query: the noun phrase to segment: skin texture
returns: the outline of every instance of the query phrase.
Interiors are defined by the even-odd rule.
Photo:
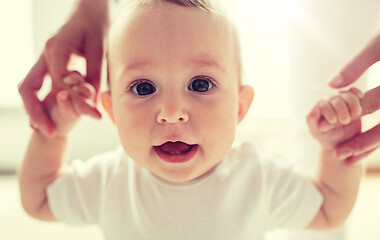
[[[236,64],[236,46],[230,25],[224,18],[198,10],[171,5],[156,9],[153,15],[147,14],[141,20],[150,21],[157,29],[148,28],[142,21],[143,26],[140,30],[133,24],[136,36],[128,40],[138,41],[135,47],[135,57],[145,57],[146,50],[152,51],[148,56],[154,56],[152,66],[134,62],[141,59],[132,58],[126,63],[122,57],[132,56],[132,48],[126,50],[122,44],[123,30],[113,34],[119,34],[118,42],[112,42],[116,47],[109,53],[115,61],[110,63],[110,70],[112,82],[112,100],[110,92],[104,93],[102,97],[103,104],[118,128],[122,144],[131,156],[136,157],[136,163],[146,167],[159,177],[176,182],[190,181],[208,172],[219,162],[230,147],[235,133],[236,126],[244,117],[253,98],[253,88],[239,84],[238,64]],[[66,89],[57,92],[56,96],[51,98],[45,110],[56,125],[58,134],[51,135],[43,131],[33,131],[22,166],[19,172],[21,200],[25,211],[34,218],[47,221],[55,221],[47,201],[46,188],[56,179],[65,174],[65,154],[67,150],[68,135],[82,113],[78,112],[75,107],[75,99],[79,97],[82,102],[91,101],[95,89],[89,85],[75,71],[68,76]],[[153,145],[161,144],[166,141],[178,141],[199,144],[199,150],[192,161],[176,166],[166,163],[155,163],[146,159],[152,152]],[[152,99],[136,97],[130,90],[132,81],[144,78],[156,83],[157,93]],[[188,89],[191,82],[198,75],[207,75],[215,85],[207,92],[201,94]],[[160,39],[170,40],[169,36],[179,42],[173,45],[173,41],[166,45],[161,41],[148,41],[145,36],[153,33]],[[193,31],[187,31],[180,25],[171,25],[172,21],[167,21],[169,16],[188,26]],[[120,75],[128,64],[135,69],[126,75]],[[157,25],[157,20],[165,21],[166,26]],[[121,22],[119,27],[125,26],[129,31],[129,24]],[[148,67],[143,71],[137,71],[136,67]],[[198,41],[203,40],[197,45],[189,43]],[[215,45],[215,39],[224,39],[220,41]],[[140,149],[148,152],[139,154]],[[124,146],[132,140],[131,146]],[[129,150],[132,146],[137,148]],[[148,131],[152,131],[148,136]]]
[[[361,132],[361,121],[359,117],[363,112],[359,101],[364,95],[357,89],[350,89],[349,91],[345,91],[326,99],[320,100],[314,107],[308,115],[306,119],[310,132],[319,143],[320,147],[319,166],[314,180],[317,187],[325,198],[320,211],[312,222],[308,227],[312,229],[321,229],[334,227],[344,222],[351,210],[355,202],[362,173],[361,164],[349,165],[344,160],[350,156],[340,159],[334,152],[335,146],[352,138]]]
[[[78,0],[78,1],[69,20],[60,28],[56,34],[47,41],[43,53],[24,79],[19,85],[19,92],[22,98],[26,111],[30,118],[30,123],[33,128],[42,131],[46,134],[52,135],[56,134],[56,127],[54,123],[47,112],[46,105],[51,105],[50,100],[56,97],[56,94],[63,89],[68,89],[67,85],[63,83],[63,80],[70,72],[68,68],[70,58],[74,55],[82,57],[86,60],[86,72],[85,81],[91,84],[97,93],[100,85],[101,69],[103,54],[103,49],[104,38],[108,30],[109,21],[108,10],[111,0]],[[95,104],[96,100],[96,93],[91,101],[84,102],[79,99],[74,99],[73,103],[78,112],[96,118],[100,118],[101,114],[97,109]],[[45,99],[41,101],[37,94],[49,74],[52,79],[52,89]]]
[[[380,34],[378,34],[370,41],[367,44],[358,54],[341,68],[336,76],[335,76],[329,81],[329,85],[334,88],[340,88],[345,87],[356,81],[362,74],[380,59]],[[341,157],[349,155],[351,156],[350,162],[354,163],[366,156],[380,146],[380,123],[368,131],[364,132],[342,144],[338,145],[336,149],[336,154]],[[362,101],[363,115],[372,113],[380,108],[380,88],[378,87],[367,93],[365,97]]]
[[[220,161],[230,148],[234,138],[236,125],[244,117],[254,93],[250,87],[239,85],[237,66],[234,61],[236,53],[233,30],[225,18],[194,8],[187,8],[167,3],[163,3],[155,8],[138,10],[132,17],[128,15],[117,20],[110,33],[109,55],[109,69],[112,95],[103,96],[113,110],[109,112],[117,126],[121,142],[128,155],[138,164],[163,179],[173,182],[186,182],[197,178],[208,172]],[[159,159],[153,147],[162,144],[167,141],[181,141],[191,144],[198,144],[198,151],[191,161],[181,164],[170,164]],[[130,90],[134,81],[144,79],[155,86],[156,92],[148,96],[141,97]],[[191,82],[196,76],[205,76],[213,81],[214,85],[208,92],[200,93],[188,89]]]
[[[231,147],[237,125],[245,117],[253,98],[253,88],[240,84],[236,43],[233,29],[226,18],[203,10],[166,3],[159,3],[145,8],[138,9],[131,14],[121,14],[110,31],[109,46],[109,74],[111,90],[102,94],[102,101],[104,106],[117,128],[122,146],[127,153],[136,163],[158,177],[171,182],[188,182],[203,176],[211,171],[222,159]],[[356,198],[362,172],[361,165],[348,165],[334,154],[334,146],[350,139],[361,131],[360,119],[354,120],[364,111],[360,107],[361,93],[356,90],[351,90],[339,94],[316,105],[307,118],[310,131],[320,144],[319,165],[313,181],[325,199],[320,210],[308,227],[315,229],[324,229],[337,226],[345,220],[353,207]],[[58,136],[52,137],[39,130],[33,133],[20,173],[20,183],[22,200],[25,210],[33,217],[44,220],[55,220],[49,208],[46,195],[46,187],[53,181],[64,174],[64,158],[69,132],[80,114],[75,109],[74,98],[81,97],[83,101],[91,99],[91,88],[74,73],[67,82],[74,82],[67,92],[60,93],[53,104],[48,108],[48,112],[60,131]],[[184,163],[169,163],[161,160],[153,148],[168,141],[179,141],[198,145],[198,150],[192,159]],[[203,92],[195,91],[193,84],[196,79],[206,79],[211,87]],[[146,95],[138,95],[137,86],[143,83],[155,88]],[[326,125],[321,125],[325,119]]]

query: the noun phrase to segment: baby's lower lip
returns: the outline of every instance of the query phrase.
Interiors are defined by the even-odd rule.
[[[194,145],[190,145],[190,150],[182,153],[180,152],[173,152],[169,153],[164,151],[159,147],[161,146],[154,146],[154,149],[159,158],[164,161],[170,163],[184,163],[189,161],[194,157],[197,152],[198,148],[198,145],[196,144]]]

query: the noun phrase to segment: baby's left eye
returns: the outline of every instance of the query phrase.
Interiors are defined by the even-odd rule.
[[[197,92],[201,92],[201,93],[209,91],[214,85],[212,81],[206,77],[197,77],[193,79],[193,80],[188,87],[189,90]]]

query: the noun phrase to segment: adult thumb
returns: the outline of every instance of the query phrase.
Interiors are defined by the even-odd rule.
[[[342,68],[340,70],[337,75],[331,78],[328,83],[330,87],[335,88],[341,88],[349,85],[354,82],[369,68],[375,63],[380,60],[380,35],[373,39],[350,61]]]
[[[71,55],[71,52],[64,46],[59,46],[54,37],[47,41],[43,54],[46,60],[47,67],[52,78],[53,89],[57,88],[60,89],[63,84],[62,81],[64,77],[68,74],[68,70],[67,66]]]

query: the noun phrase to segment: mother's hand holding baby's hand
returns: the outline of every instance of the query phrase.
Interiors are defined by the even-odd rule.
[[[74,71],[65,77],[63,81],[67,86],[64,90],[60,90],[55,94],[50,93],[43,101],[44,108],[48,114],[50,118],[54,123],[56,127],[56,132],[53,137],[64,137],[68,134],[75,124],[78,121],[82,111],[87,107],[91,106],[94,107],[94,100],[96,92],[93,86],[85,81],[83,77],[79,73]]]
[[[80,0],[71,17],[54,36],[47,41],[45,48],[39,59],[19,86],[19,92],[23,100],[26,111],[30,118],[31,126],[51,135],[56,131],[56,126],[50,118],[44,106],[43,101],[40,100],[37,94],[41,87],[47,74],[50,74],[52,78],[52,89],[47,96],[55,95],[66,88],[63,79],[69,74],[68,63],[72,55],[78,55],[86,58],[86,75],[85,80],[94,87],[97,93],[100,85],[101,68],[103,57],[103,47],[104,39],[109,24],[108,7],[109,1],[103,0]],[[78,113],[87,115],[100,119],[101,115],[97,109],[95,104],[90,104],[80,99],[74,100]]]
[[[333,78],[329,83],[330,86],[334,88],[339,88],[344,87],[354,82],[370,67],[375,63],[380,60],[380,33],[367,44],[361,52],[360,52],[340,70],[338,75]],[[340,157],[344,158],[344,156],[352,156],[351,162],[355,162],[367,155],[375,149],[380,146],[380,124],[369,130],[346,142],[336,147],[336,154]],[[364,98],[360,101],[363,109],[363,115],[369,114],[379,109],[380,109],[380,88],[378,87],[366,93]]]
[[[367,131],[362,133],[351,139],[337,146],[335,150],[337,156],[341,158],[345,158],[350,157],[350,163],[354,163],[359,160],[365,157],[379,147],[380,147],[380,122],[379,124]],[[364,97],[360,101],[362,108],[362,116],[373,113],[380,108],[380,86],[365,93]]]

